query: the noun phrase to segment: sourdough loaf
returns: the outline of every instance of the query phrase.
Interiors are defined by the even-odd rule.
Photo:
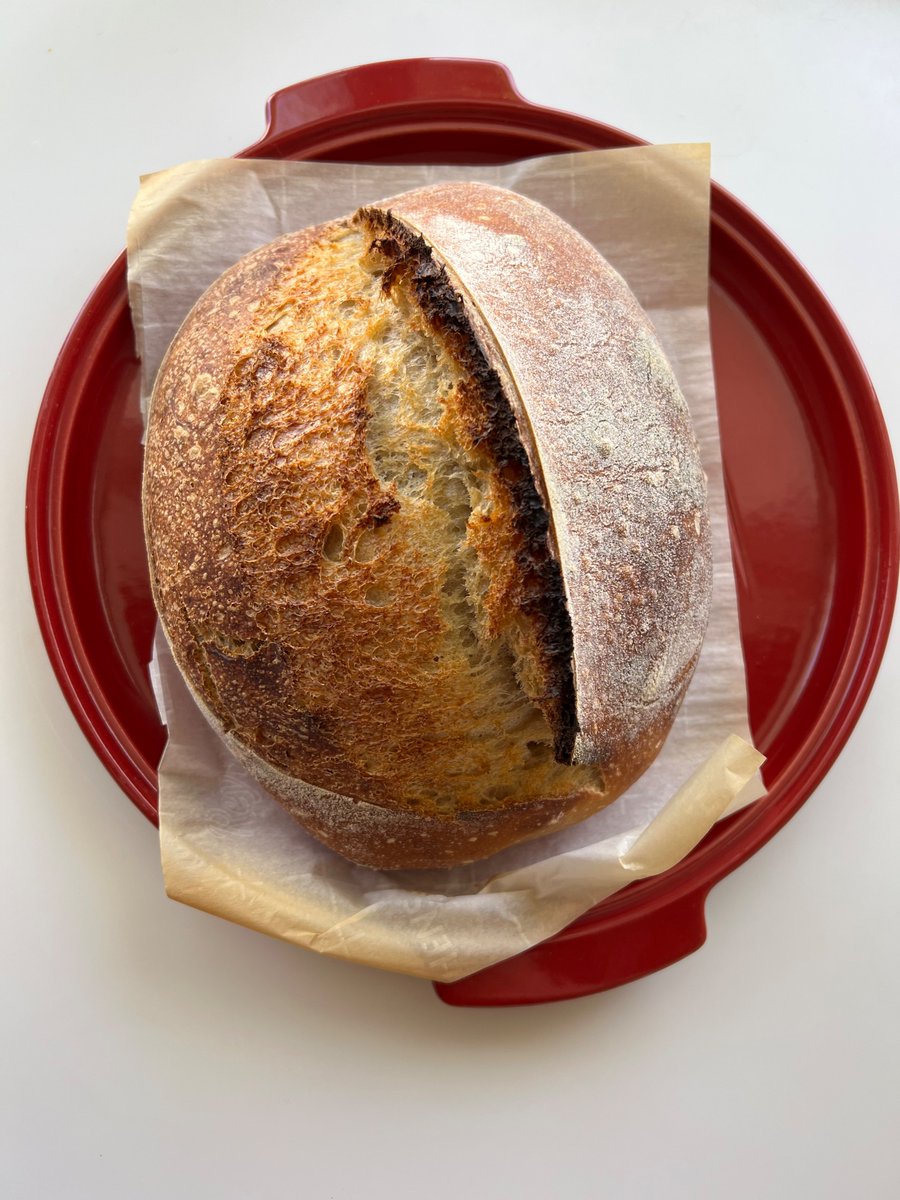
[[[614,800],[652,761],[667,734],[699,654],[708,609],[710,569],[705,483],[686,406],[646,315],[616,272],[577,233],[548,210],[511,192],[476,184],[447,184],[404,194],[327,225],[289,235],[244,258],[209,289],[188,316],[160,368],[149,411],[144,478],[144,516],[154,598],[176,661],[208,719],[254,776],[319,839],[356,862],[387,868],[452,866],[581,819]]]

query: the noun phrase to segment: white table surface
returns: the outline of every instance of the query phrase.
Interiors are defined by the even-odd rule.
[[[2,711],[2,990],[0,1000],[0,1194],[11,1198],[452,1197],[892,1197],[900,1195],[900,953],[900,769],[889,759],[900,709],[900,652],[894,635],[867,709],[835,768],[793,822],[709,897],[707,945],[671,969],[609,994],[525,1010],[456,1010],[441,1005],[425,983],[325,960],[169,902],[162,893],[154,832],[112,783],[78,730],[50,670],[31,607],[21,526],[27,453],[48,370],[81,302],[124,242],[124,224],[139,174],[194,158],[229,154],[260,135],[264,98],[281,85],[358,62],[417,55],[466,55],[504,60],[529,99],[606,121],[656,141],[711,140],[714,175],[778,231],[820,282],[854,337],[878,390],[896,446],[900,432],[897,280],[900,276],[900,6],[887,0],[729,0],[729,4],[457,0],[456,4],[158,0],[154,4],[5,0],[0,41],[3,266],[2,311]]]

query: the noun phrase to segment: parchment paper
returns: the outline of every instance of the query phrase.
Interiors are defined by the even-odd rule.
[[[162,356],[183,318],[204,289],[243,254],[291,230],[340,216],[361,205],[423,184],[451,179],[483,180],[518,190],[555,210],[591,240],[626,279],[653,320],[691,409],[709,482],[715,564],[711,621],[696,673],[672,732],[658,758],[628,793],[587,822],[453,871],[378,872],[350,864],[309,837],[239,766],[200,714],[171,659],[164,637],[158,633],[151,674],[169,739],[160,769],[160,841],[166,890],[175,899],[317,951],[435,980],[452,981],[540,942],[630,881],[674,866],[722,815],[765,794],[758,769],[764,759],[749,745],[744,668],[739,638],[708,335],[707,302],[709,206],[708,146],[645,147],[556,156],[500,166],[371,166],[218,160],[187,164],[143,179],[129,222],[129,287],[146,401]]]

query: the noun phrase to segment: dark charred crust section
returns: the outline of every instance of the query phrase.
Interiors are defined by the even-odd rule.
[[[519,595],[520,608],[536,629],[546,669],[547,687],[544,707],[554,733],[554,754],[558,763],[571,763],[577,728],[574,681],[572,667],[573,639],[560,568],[549,546],[549,517],[536,487],[528,459],[517,428],[514,413],[497,374],[491,367],[467,317],[462,299],[451,285],[444,267],[435,260],[428,244],[385,210],[362,208],[355,219],[377,234],[370,251],[385,263],[381,285],[387,290],[401,278],[408,282],[421,309],[437,335],[443,339],[468,376],[470,388],[485,419],[472,432],[475,442],[487,450],[510,490],[516,513],[516,529],[523,542],[516,559],[521,583]]]

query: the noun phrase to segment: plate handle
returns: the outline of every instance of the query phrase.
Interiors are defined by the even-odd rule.
[[[703,887],[645,912],[623,912],[598,919],[595,931],[583,927],[594,919],[590,915],[551,939],[513,958],[489,967],[453,984],[434,984],[439,999],[454,1006],[494,1006],[532,1004],[569,999],[611,989],[666,967],[699,949],[706,939],[705,902],[709,888]]]
[[[342,70],[293,84],[273,94],[266,105],[267,128],[263,138],[251,149],[257,153],[269,143],[302,125],[352,114],[364,109],[388,108],[414,99],[419,106],[434,102],[469,100],[486,101],[527,108],[532,107],[519,93],[507,68],[498,62],[458,58],[413,58],[373,63]]]

